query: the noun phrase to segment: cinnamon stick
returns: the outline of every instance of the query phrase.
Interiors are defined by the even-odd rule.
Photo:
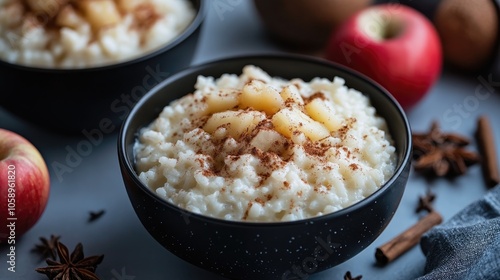
[[[392,261],[397,258],[416,245],[420,240],[423,234],[436,225],[440,224],[442,221],[442,217],[437,211],[432,211],[422,218],[414,225],[393,239],[381,246],[376,249],[375,257],[378,262],[382,264],[386,264]]]
[[[482,116],[478,119],[477,126],[477,130],[476,135],[482,158],[482,162],[483,172],[484,177],[487,187],[492,188],[500,182],[500,178],[498,164],[496,149],[495,143],[493,135],[493,131],[488,118],[486,116]]]

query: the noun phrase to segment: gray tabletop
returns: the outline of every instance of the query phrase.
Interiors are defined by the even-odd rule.
[[[85,255],[105,254],[104,260],[96,270],[101,279],[111,280],[132,279],[223,279],[183,261],[160,246],[146,231],[135,214],[125,190],[119,168],[116,149],[117,132],[106,135],[102,142],[92,145],[90,152],[75,158],[70,155],[85,139],[83,135],[71,137],[55,134],[24,122],[0,108],[0,126],[14,131],[24,136],[39,148],[48,165],[51,177],[51,191],[48,206],[38,223],[27,233],[19,239],[16,248],[16,273],[8,272],[6,247],[0,248],[0,279],[46,279],[46,277],[35,272],[34,268],[45,265],[37,256],[30,252],[41,236],[60,235],[62,241],[72,249],[79,242],[83,242]],[[435,181],[430,185],[420,176],[412,172],[399,208],[387,228],[372,245],[350,260],[338,266],[311,276],[310,279],[342,279],[346,271],[351,271],[354,276],[363,274],[363,279],[411,279],[422,274],[425,263],[425,259],[418,245],[385,267],[376,266],[374,255],[375,249],[416,222],[420,216],[414,214],[419,195],[424,194],[429,185],[437,195],[435,206],[446,220],[470,203],[482,196],[487,190],[483,182],[479,164],[469,169],[467,174],[454,181],[444,179]],[[478,116],[484,114],[489,116],[494,123],[500,119],[500,94],[487,91],[488,75],[465,77],[445,70],[440,79],[421,103],[407,114],[414,131],[426,131],[433,119],[439,121],[443,130],[458,132],[469,136],[473,136]],[[223,11],[212,5],[202,31],[202,37],[194,60],[195,64],[219,58],[241,54],[284,51],[269,41],[250,1],[232,1],[218,0],[211,3],[224,2],[230,7]],[[105,215],[90,224],[87,220],[89,211],[97,211],[105,209]],[[63,173],[55,167],[60,164],[70,166]],[[500,147],[500,129],[495,129],[495,136]],[[471,149],[476,149],[476,144],[472,142]]]

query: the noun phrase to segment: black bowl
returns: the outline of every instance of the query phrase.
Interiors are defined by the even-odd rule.
[[[301,56],[264,55],[231,58],[193,67],[172,76],[151,91],[138,102],[124,122],[119,134],[118,147],[119,163],[127,192],[137,215],[148,232],[163,246],[177,256],[197,266],[230,278],[249,279],[301,279],[307,275],[333,267],[351,258],[368,246],[378,237],[392,218],[400,202],[408,179],[412,149],[410,126],[402,109],[392,96],[377,84],[358,73],[333,63]],[[222,220],[188,212],[163,200],[140,181],[135,170],[133,146],[139,129],[149,124],[169,102],[193,91],[197,75],[220,77],[224,73],[241,73],[241,69],[249,63],[261,67],[271,75],[289,79],[299,77],[307,81],[315,77],[329,77],[340,76],[346,80],[346,85],[364,92],[369,97],[381,116],[386,119],[398,153],[397,169],[389,181],[369,197],[349,207],[334,213],[299,221],[271,223],[254,223]]]
[[[156,51],[135,59],[106,66],[77,69],[50,69],[22,66],[0,61],[0,85],[2,85],[0,106],[17,116],[39,126],[58,132],[73,134],[80,133],[84,130],[98,129],[106,133],[119,126],[137,100],[159,83],[172,74],[190,65],[195,52],[201,27],[208,8],[208,2],[199,0],[191,0],[198,13],[186,30],[171,42]]]

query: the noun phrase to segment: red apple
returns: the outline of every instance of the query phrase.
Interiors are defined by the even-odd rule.
[[[429,91],[441,74],[443,60],[441,43],[437,31],[429,19],[413,8],[399,4],[379,4],[363,9],[347,19],[343,24],[333,31],[326,47],[326,59],[345,65],[366,75],[387,89],[396,99],[404,109],[408,110],[418,103]]]
[[[49,195],[50,185],[49,173],[45,162],[39,151],[30,141],[16,133],[5,129],[0,129],[0,226],[0,243],[7,243],[11,246],[14,245],[17,239],[35,225],[45,210]]]

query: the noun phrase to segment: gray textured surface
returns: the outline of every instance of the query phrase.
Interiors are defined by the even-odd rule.
[[[86,255],[105,254],[104,260],[97,271],[103,280],[137,279],[220,279],[177,258],[158,245],[141,225],[130,204],[121,179],[116,152],[116,134],[109,134],[79,159],[69,156],[85,140],[84,136],[66,137],[48,132],[26,123],[0,109],[0,126],[17,132],[29,139],[39,148],[49,166],[52,187],[48,207],[37,225],[19,240],[16,248],[17,264],[15,273],[7,272],[6,248],[0,248],[0,279],[47,279],[33,270],[42,264],[30,251],[40,236],[61,235],[61,240],[72,249],[78,241],[83,243]],[[477,117],[482,114],[488,114],[495,125],[499,119],[500,93],[489,93],[479,77],[462,77],[445,71],[439,81],[432,89],[429,94],[408,116],[414,131],[427,130],[433,118],[440,121],[443,130],[457,131],[467,135],[473,134]],[[227,4],[228,9],[221,10],[211,6],[194,63],[240,54],[283,51],[267,40],[250,1],[217,0],[212,3]],[[420,177],[412,174],[399,208],[389,226],[375,242],[361,253],[345,263],[329,270],[313,275],[309,279],[342,279],[345,272],[349,270],[355,275],[363,274],[363,279],[410,279],[421,274],[425,260],[418,246],[414,248],[397,260],[385,267],[375,266],[374,249],[384,243],[417,221],[418,217],[414,212],[419,195],[424,194],[428,183]],[[455,181],[439,180],[431,185],[437,196],[435,207],[447,219],[471,202],[481,197],[486,191],[478,165],[469,170],[468,174]],[[106,214],[93,223],[87,223],[88,211],[106,209]],[[68,161],[74,164],[70,172],[58,175],[54,168],[58,163],[68,165]],[[500,139],[500,129],[495,129],[496,139]],[[475,150],[475,142],[470,148]]]

